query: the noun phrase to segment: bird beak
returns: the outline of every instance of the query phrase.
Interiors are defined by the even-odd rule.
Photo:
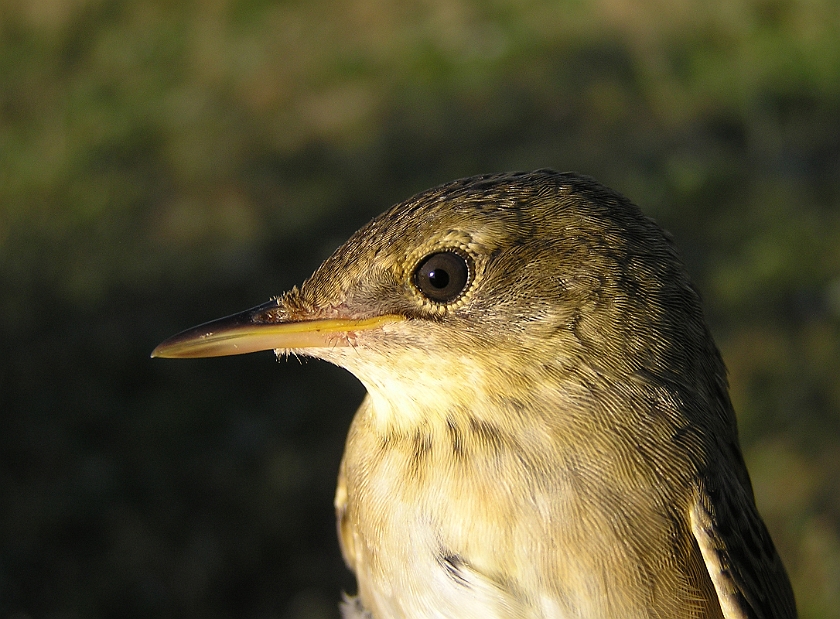
[[[389,314],[362,319],[340,318],[295,320],[291,318],[279,298],[269,302],[233,315],[202,324],[182,332],[164,341],[153,350],[150,357],[177,358],[194,358],[236,355],[265,350],[282,349],[288,350],[295,349],[343,346],[351,346],[356,332],[378,328],[386,324],[404,320],[403,316]]]

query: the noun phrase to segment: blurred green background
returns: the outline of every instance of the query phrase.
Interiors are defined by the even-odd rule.
[[[364,391],[350,375],[323,363],[274,362],[271,354],[187,362],[148,359],[157,342],[183,328],[257,304],[301,281],[358,226],[396,201],[438,183],[480,172],[550,167],[587,173],[629,196],[672,232],[705,299],[708,319],[730,370],[732,393],[759,504],[793,579],[802,618],[840,618],[840,4],[835,0],[521,0],[484,2],[465,0],[198,0],[0,0],[0,617],[29,618],[144,617],[335,618],[341,589],[354,590],[337,548],[331,503],[335,476],[348,423]]]

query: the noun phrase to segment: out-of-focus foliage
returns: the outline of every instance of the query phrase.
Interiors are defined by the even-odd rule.
[[[413,1],[359,0],[202,0],[190,3],[128,0],[6,0],[0,4],[0,450],[0,615],[19,617],[336,617],[339,591],[354,586],[339,557],[332,523],[331,496],[344,434],[362,391],[350,376],[322,364],[272,363],[270,354],[192,362],[149,361],[154,344],[181,328],[256,304],[300,281],[357,226],[395,201],[434,184],[474,173],[550,166],[588,173],[628,195],[672,231],[704,296],[710,321],[731,372],[732,391],[757,498],[791,574],[803,619],[840,617],[840,5],[834,0],[611,0]]]

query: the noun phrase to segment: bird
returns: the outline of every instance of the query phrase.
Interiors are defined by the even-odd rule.
[[[192,358],[273,350],[277,356],[300,355],[325,360],[351,371],[368,391],[350,426],[338,475],[335,505],[341,551],[357,582],[357,594],[340,603],[344,619],[508,618],[581,619],[790,619],[798,616],[789,579],[757,507],[741,448],[724,363],[705,321],[700,299],[669,234],[625,197],[584,175],[546,170],[488,174],[451,181],[405,200],[363,226],[301,285],[250,310],[195,327],[164,341],[152,352],[155,357]]]

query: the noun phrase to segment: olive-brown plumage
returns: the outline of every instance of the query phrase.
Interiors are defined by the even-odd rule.
[[[667,235],[625,198],[582,176],[545,171],[482,176],[456,181],[417,195],[370,222],[332,255],[301,288],[248,312],[189,330],[159,346],[157,356],[207,356],[270,349],[319,357],[349,369],[369,391],[350,428],[336,496],[339,535],[345,559],[358,578],[358,595],[343,605],[345,618],[586,618],[789,619],[797,616],[790,584],[755,504],[740,448],[722,360],[705,324],[698,298]]]

